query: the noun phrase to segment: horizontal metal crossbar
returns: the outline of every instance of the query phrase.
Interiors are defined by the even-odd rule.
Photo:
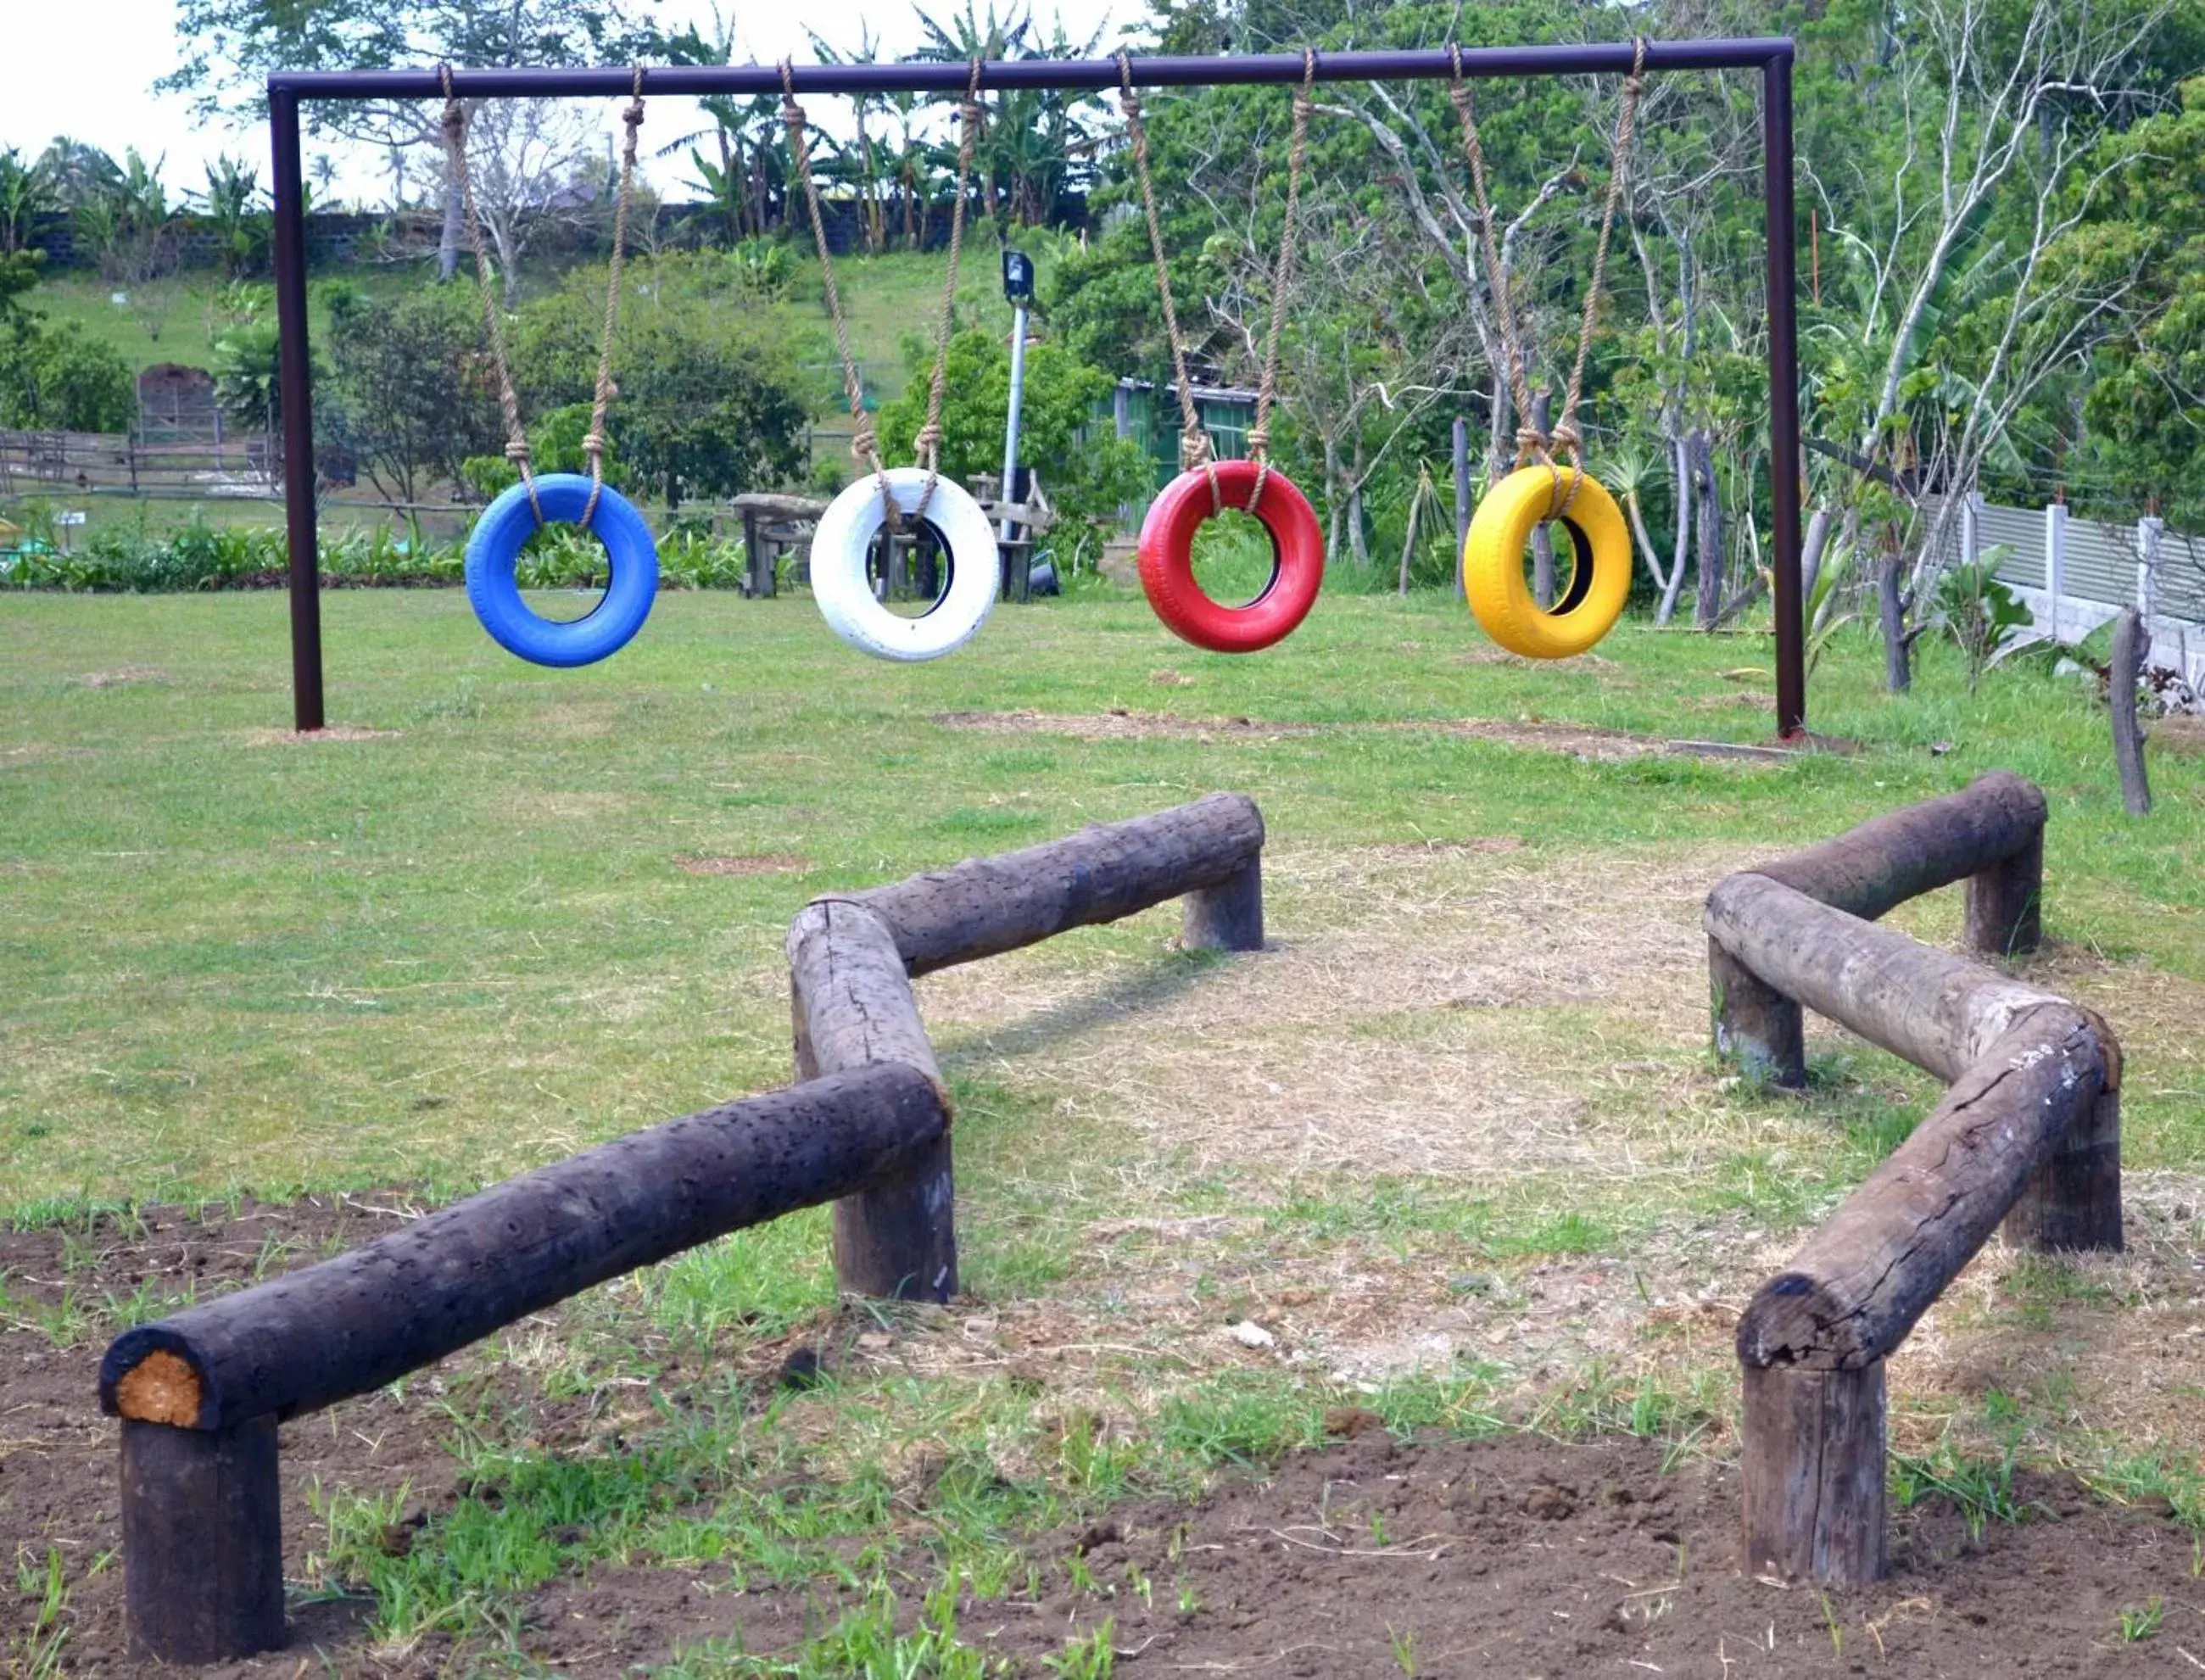
[[[631,92],[635,72],[629,67],[569,68],[453,68],[453,92],[472,98],[622,97]],[[1459,65],[1465,78],[1486,79],[1576,74],[1626,74],[1632,68],[1634,46],[1625,42],[1461,49]],[[824,94],[964,92],[971,73],[967,64],[953,62],[792,65],[790,74],[796,92]],[[1155,56],[1131,59],[1130,78],[1137,86],[1299,84],[1305,72],[1301,54]],[[441,69],[431,68],[377,71],[277,72],[268,78],[269,92],[302,99],[431,98],[444,93]],[[1793,43],[1788,37],[1647,42],[1645,67],[1653,72],[1760,68],[1793,58]],[[1316,81],[1446,79],[1455,74],[1456,54],[1442,49],[1324,52],[1316,55]],[[1029,59],[984,62],[979,80],[983,89],[1102,90],[1121,84],[1120,61]],[[782,91],[779,65],[645,67],[645,92],[663,95],[759,94]]]

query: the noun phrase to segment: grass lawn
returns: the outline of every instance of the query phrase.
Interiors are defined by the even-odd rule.
[[[971,1308],[909,1324],[829,1390],[712,1416],[644,1414],[608,1463],[690,1465],[722,1529],[710,1540],[660,1511],[595,1523],[508,1498],[500,1522],[539,1524],[531,1563],[473,1573],[466,1500],[396,1560],[370,1545],[390,1489],[335,1490],[315,1519],[325,1570],[374,1596],[381,1635],[401,1644],[431,1626],[494,1639],[501,1606],[581,1558],[746,1558],[799,1578],[860,1520],[847,1490],[924,1446],[990,1463],[1006,1488],[929,1529],[931,1558],[1012,1590],[1019,1535],[1125,1489],[1311,1438],[1327,1401],[1360,1393],[1396,1421],[1634,1422],[1721,1451],[1735,1387],[1729,1316],[1797,1238],[1927,1110],[1927,1081],[1834,1031],[1813,1037],[1815,1089],[1789,1100],[1740,1089],[1707,1058],[1700,896],[1726,870],[2007,767],[2048,794],[2047,952],[2024,971],[2099,1007],[2124,1038],[2131,1253],[2067,1265],[1988,1250],[1893,1363],[1894,1440],[1917,1467],[1986,1449],[2066,1459],[2115,1486],[2164,1485],[2195,1514],[2198,1386],[2167,1350],[2205,1321],[2196,1271],[2205,1163],[2205,761],[2160,753],[2151,819],[2121,815],[2103,718],[2088,684],[2017,666],[1967,693],[1957,661],[1927,643],[1914,695],[1883,697],[1872,642],[1839,641],[1812,679],[1813,724],[1861,751],[1771,762],[1607,756],[1588,730],[1765,741],[1768,644],[1624,626],[1590,659],[1536,668],[1497,656],[1449,602],[1335,594],[1279,650],[1237,661],[1174,643],[1136,597],[1102,594],[997,614],[967,651],[918,668],[868,662],[837,644],[805,599],[668,594],[631,648],[596,668],[545,672],[505,658],[453,592],[339,592],[324,600],[333,739],[292,742],[282,597],[0,598],[0,1200],[26,1225],[80,1219],[89,1204],[396,1187],[432,1200],[789,1075],[782,930],[805,899],[1230,788],[1263,805],[1271,951],[1217,961],[1175,952],[1170,910],[924,980],[918,994],[959,1103],[959,1196]],[[836,1322],[822,1218],[810,1214],[740,1238],[575,1303],[543,1367],[574,1392],[698,1353],[736,1370]],[[772,1524],[717,1464],[773,1428],[775,1461],[817,1481]],[[1952,938],[1959,907],[1946,893],[1893,918],[1925,938]],[[1222,1333],[1246,1318],[1277,1339],[1253,1352]],[[121,1310],[110,1302],[74,1330],[93,1345]]]

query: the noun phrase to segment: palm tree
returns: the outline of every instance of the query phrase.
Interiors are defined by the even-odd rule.
[[[786,190],[787,171],[778,139],[780,123],[778,103],[771,95],[761,95],[745,99],[715,94],[698,100],[714,126],[677,136],[657,151],[660,158],[687,151],[699,177],[688,184],[710,197],[731,246],[749,236],[764,236],[770,229],[771,205]],[[658,55],[672,64],[726,65],[734,62],[734,27],[714,6],[714,34],[708,39],[692,27],[658,42]],[[709,138],[717,151],[718,164],[708,169],[698,146]]]
[[[865,122],[872,98],[862,93],[854,98],[855,148],[837,147],[838,158],[833,172],[855,191],[862,212],[867,253],[878,255],[885,247],[885,232],[879,187],[883,175]],[[878,61],[879,41],[861,20],[859,45],[846,55],[813,31],[808,31],[817,56],[822,63],[868,63]]]
[[[25,165],[15,148],[0,151],[0,257],[28,248],[40,219],[61,208],[59,197],[44,158]]]

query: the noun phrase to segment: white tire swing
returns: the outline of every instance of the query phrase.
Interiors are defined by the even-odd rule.
[[[995,534],[978,504],[965,490],[919,467],[900,467],[861,479],[840,493],[819,520],[811,543],[810,568],[814,600],[829,626],[850,646],[876,657],[904,662],[926,661],[949,653],[972,638],[986,619],[997,595],[998,566]],[[900,519],[918,519],[938,537],[949,580],[934,605],[918,616],[902,616],[876,597],[871,559],[887,519],[888,499],[892,499]]]
[[[970,493],[940,475],[937,460],[948,347],[972,161],[981,116],[978,98],[981,61],[974,58],[961,113],[961,134],[948,262],[925,421],[915,441],[923,465],[891,470],[883,467],[850,347],[817,187],[811,167],[805,114],[793,98],[792,63],[785,58],[780,65],[792,163],[804,189],[845,383],[853,427],[851,449],[869,472],[836,496],[815,528],[809,567],[814,599],[828,626],[848,645],[876,657],[906,662],[936,659],[964,644],[984,624],[997,597],[1000,565],[995,532]],[[908,522],[936,537],[948,580],[931,605],[912,617],[894,612],[876,591],[871,558],[887,525],[892,540]],[[883,558],[883,582],[894,574]]]

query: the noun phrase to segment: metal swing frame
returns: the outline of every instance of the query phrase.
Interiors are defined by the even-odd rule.
[[[1647,43],[1646,72],[1756,70],[1762,79],[1777,735],[1784,740],[1804,738],[1806,709],[1801,560],[1802,470],[1797,339],[1792,40],[1770,37]],[[437,69],[274,73],[266,82],[273,158],[274,271],[281,349],[280,378],[295,728],[321,730],[325,715],[307,299],[300,108],[306,100],[442,99],[446,92]],[[792,71],[794,92],[825,94],[965,93],[972,70],[963,62],[801,65]],[[1461,50],[1459,72],[1470,80],[1631,72],[1634,46],[1627,42]],[[453,71],[452,93],[461,98],[624,98],[636,82],[632,66],[578,69],[529,68]],[[1302,54],[1136,57],[1129,68],[1135,86],[1299,85],[1305,70]],[[980,89],[1112,90],[1120,86],[1120,62],[1115,59],[991,61],[980,67]],[[1457,72],[1456,55],[1445,49],[1318,53],[1316,81],[1448,80]],[[777,65],[646,67],[641,78],[645,95],[780,94],[783,86]]]

